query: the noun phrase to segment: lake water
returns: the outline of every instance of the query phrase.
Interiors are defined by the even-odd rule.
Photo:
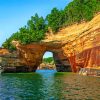
[[[69,73],[57,72],[54,70],[37,70],[37,72],[35,73],[19,73],[1,74],[0,77],[0,100],[100,100],[100,78],[98,77],[85,76],[81,76],[77,74]]]

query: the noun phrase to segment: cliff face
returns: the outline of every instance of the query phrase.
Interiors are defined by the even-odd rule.
[[[5,53],[5,49],[2,54],[0,56],[0,72],[28,72],[27,68],[28,70],[27,66],[26,66],[21,63],[21,61],[18,56],[18,52],[13,52],[11,53],[7,50],[9,52]]]
[[[7,49],[1,48],[0,49],[0,55],[10,54],[9,53],[9,51]]]
[[[80,24],[75,24],[59,30],[55,35],[51,32],[47,33],[47,34],[44,40],[38,43],[34,43],[27,45],[23,45],[16,41],[13,41],[13,43],[16,47],[19,52],[20,59],[22,63],[23,64],[29,67],[29,71],[35,71],[40,64],[41,64],[43,55],[46,51],[50,51],[54,54],[53,55],[55,62],[56,67],[58,71],[68,71],[73,70],[71,71],[76,72],[80,70],[80,68],[85,68],[85,67],[89,68],[93,67],[94,68],[100,67],[100,14],[98,14],[89,22],[84,22]]]
[[[29,71],[36,71],[36,70],[38,67],[42,62],[42,60],[43,56],[46,51],[51,51],[53,53],[54,61],[55,59],[56,69],[59,71],[65,71],[69,70],[68,71],[70,70],[69,66],[70,66],[68,58],[66,58],[66,57],[63,53],[62,46],[64,45],[62,44],[61,43],[56,41],[57,42],[44,42],[34,43],[27,45],[22,45],[18,43],[20,42],[13,41],[13,44],[16,45],[16,46],[19,51],[19,57],[23,65],[25,65],[29,67]]]

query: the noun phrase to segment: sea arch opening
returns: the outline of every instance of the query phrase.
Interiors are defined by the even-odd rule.
[[[45,52],[44,53],[42,59],[42,61],[38,68],[39,69],[50,69],[55,70],[56,68],[54,59],[53,54],[53,52],[51,51],[47,51]]]
[[[58,71],[59,72],[71,72],[72,71],[69,59],[67,57],[66,59],[66,55],[65,57],[63,53],[60,49],[60,51],[58,50],[55,51],[55,50],[51,51],[45,51],[43,55],[41,64],[39,65],[38,69],[54,69]]]

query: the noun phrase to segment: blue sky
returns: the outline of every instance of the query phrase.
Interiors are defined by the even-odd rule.
[[[53,56],[52,52],[47,52],[49,51],[45,52],[44,56],[42,57],[45,58],[52,57]]]
[[[38,13],[40,17],[41,16],[45,17],[48,13],[49,14],[51,10],[54,7],[58,7],[56,8],[62,9],[71,1],[73,0],[0,0],[0,47],[4,41],[11,36],[11,34],[17,31],[18,31],[19,28],[25,25],[26,25],[27,22],[30,18],[32,16],[36,13]]]

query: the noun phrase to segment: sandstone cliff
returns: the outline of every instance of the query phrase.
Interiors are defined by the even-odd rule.
[[[80,24],[75,24],[62,29],[55,35],[47,35],[46,39],[43,41],[47,41],[49,42],[53,40],[54,41],[58,41],[60,42],[65,45],[62,48],[65,56],[69,58],[70,59],[70,63],[74,70],[75,71],[79,69],[79,68],[90,67],[96,67],[94,68],[98,67],[99,69],[100,65],[100,13],[98,14],[89,22],[84,22]]]
[[[0,49],[0,55],[10,54],[9,53],[9,51],[7,49],[1,48]]]
[[[44,40],[40,42],[36,43],[32,43],[27,45],[23,45],[17,41],[13,41],[13,43],[16,47],[19,53],[19,57],[22,65],[28,66],[28,71],[35,71],[41,63],[42,61],[43,56],[46,51],[51,51],[53,54],[54,59],[57,71],[70,71],[77,72],[81,69],[79,68],[99,68],[100,66],[100,13],[99,13],[89,22],[83,22],[79,24],[77,23],[73,25],[61,29],[55,34],[53,34],[52,31],[48,33],[46,33],[46,36]]]

